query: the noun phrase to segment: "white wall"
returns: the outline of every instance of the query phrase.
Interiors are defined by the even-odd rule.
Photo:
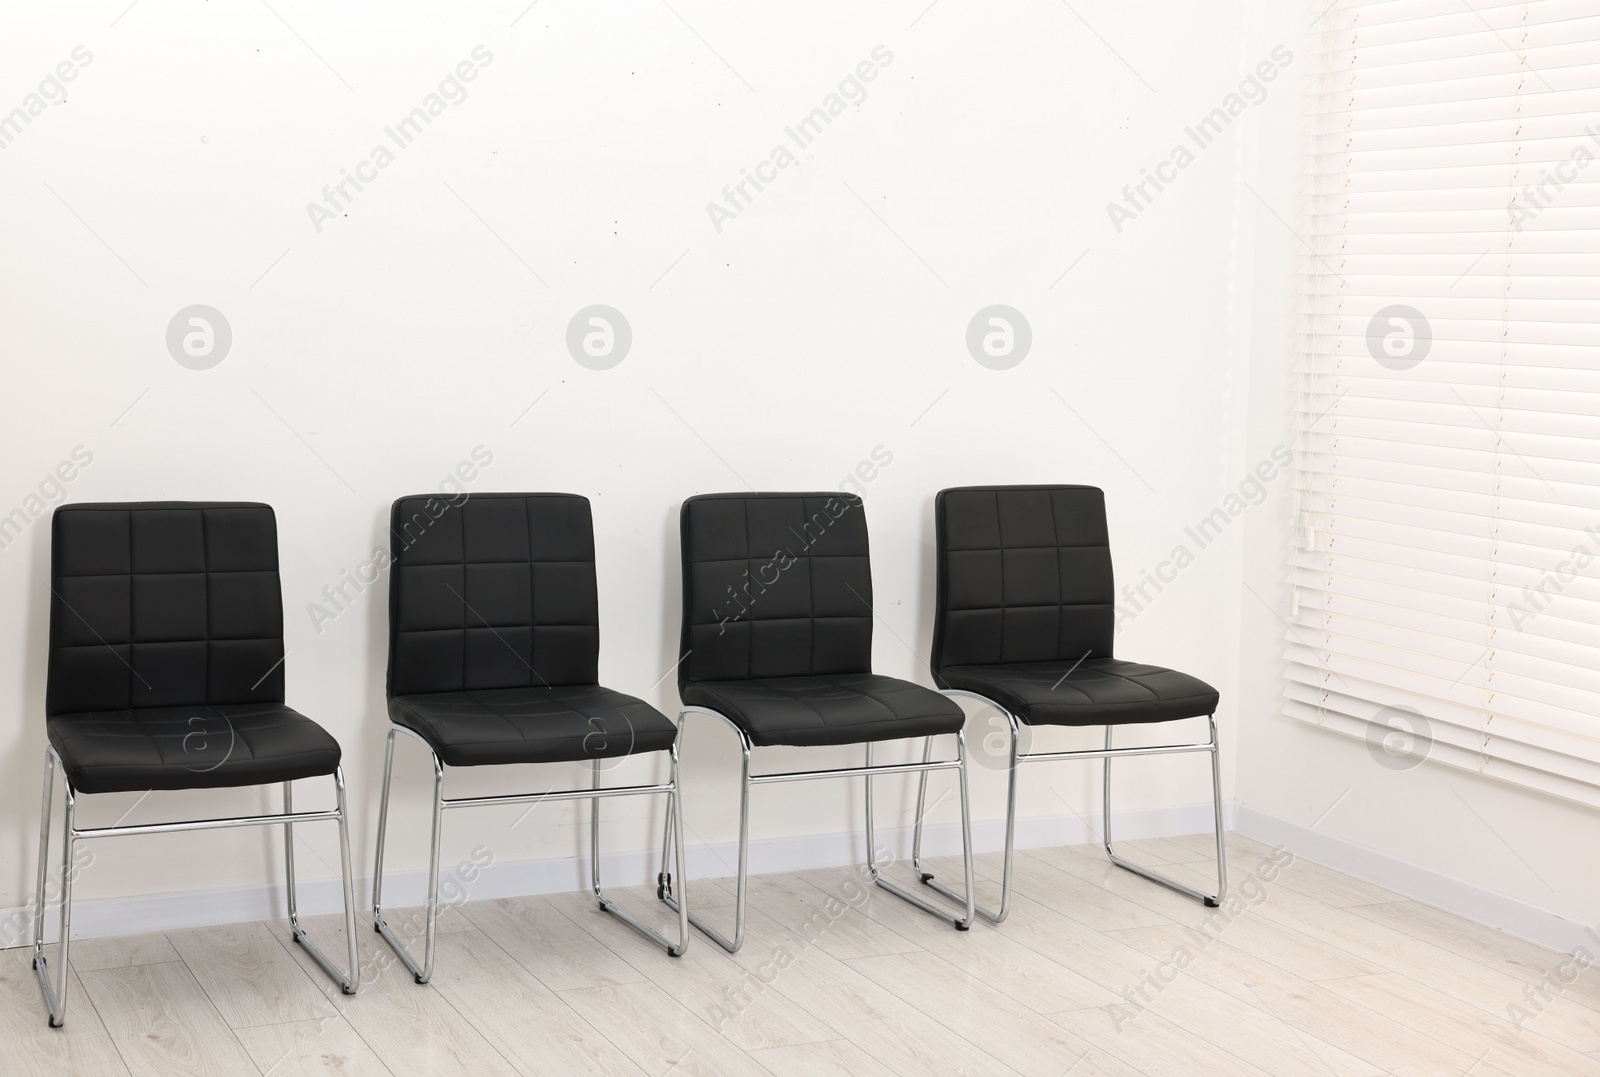
[[[1284,355],[1251,336],[1253,198],[1242,186],[1259,109],[1252,105],[1204,150],[1187,136],[1279,42],[1246,21],[1247,4],[885,4],[633,4],[337,5],[169,5],[108,3],[13,12],[0,48],[0,110],[18,106],[80,44],[93,59],[0,153],[7,255],[0,262],[10,411],[0,429],[0,515],[20,506],[78,445],[94,458],[66,488],[64,500],[259,499],[278,509],[287,626],[289,699],[344,743],[360,863],[369,864],[384,728],[385,589],[379,584],[318,632],[306,608],[381,541],[390,500],[437,484],[478,445],[494,454],[473,490],[573,490],[592,497],[598,534],[604,681],[676,713],[672,677],[679,611],[676,522],[680,500],[701,491],[833,487],[875,452],[893,455],[865,489],[874,546],[879,671],[925,681],[932,598],[932,495],[942,486],[983,482],[1087,482],[1106,487],[1120,580],[1155,569],[1270,450],[1266,406],[1246,383]],[[48,515],[0,552],[0,908],[22,905],[31,886],[43,727]],[[1238,650],[1242,526],[1231,526],[1124,628],[1119,653],[1192,671],[1222,688],[1231,746],[1241,698],[1259,709],[1268,634],[1246,605],[1251,654]],[[79,885],[82,899],[270,884],[276,834],[225,832],[105,843]],[[319,232],[307,209],[480,44],[493,55],[454,103]],[[849,108],[719,232],[705,209],[881,45],[892,56]],[[447,861],[485,844],[502,863],[577,854],[579,810],[554,806],[512,829],[516,808],[449,817]],[[860,825],[859,789],[810,784],[757,791],[755,833],[766,837],[834,835]],[[733,837],[733,752],[706,727],[689,736],[685,771],[693,844]],[[1196,758],[1130,764],[1120,793],[1131,810],[1194,806],[1209,794],[1202,763]],[[963,337],[975,311],[998,302],[1025,312],[1035,343],[1014,370],[987,370],[968,355]],[[261,808],[250,791],[88,798],[86,823]],[[604,372],[578,365],[563,345],[568,319],[594,302],[623,310],[634,331],[631,353]],[[167,322],[191,303],[216,307],[232,325],[232,351],[212,370],[185,369],[166,350]],[[1062,805],[1093,818],[1098,776],[1088,767],[1029,771],[1021,813],[1071,822]],[[420,868],[425,769],[405,750],[393,865]],[[1195,160],[1119,231],[1105,207],[1186,142]],[[658,808],[613,801],[608,847],[646,849]],[[545,785],[577,776],[456,774],[454,792]],[[305,833],[304,876],[332,876],[333,835]],[[977,769],[976,815],[1000,818],[1003,775]],[[884,825],[909,819],[908,784],[882,783]],[[1312,737],[1258,717],[1254,737]],[[1273,576],[1280,557],[1263,543],[1251,575]]]

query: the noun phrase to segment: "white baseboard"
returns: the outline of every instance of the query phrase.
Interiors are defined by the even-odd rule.
[[[96,938],[286,917],[282,886],[206,890],[103,899],[77,895],[73,905],[73,939]],[[468,901],[588,889],[588,858],[562,857],[491,863],[478,869],[469,884],[460,873],[453,876]],[[864,862],[864,837],[859,831],[750,841],[751,873],[831,867]],[[1166,837],[1211,830],[1210,803],[1114,813],[1114,834],[1120,838]],[[1100,815],[1018,819],[1016,844],[1019,849],[1099,841]],[[608,887],[654,883],[660,862],[658,850],[602,854],[602,875]],[[687,847],[689,877],[731,876],[737,862],[734,842]],[[303,916],[342,912],[342,890],[336,879],[300,880],[299,909]],[[388,909],[422,904],[426,893],[426,871],[386,872],[384,905]],[[28,907],[0,909],[0,948],[31,944],[32,922]],[[954,823],[928,826],[923,846],[930,857],[960,853],[959,828]],[[890,864],[910,857],[911,829],[880,828],[876,837]],[[973,823],[974,848],[981,853],[1003,849],[1003,823],[993,820]],[[371,909],[371,877],[358,874],[355,885],[358,908]],[[449,892],[454,865],[441,863],[441,892]],[[47,939],[55,941],[57,920],[53,908],[45,923]]]
[[[1300,857],[1569,955],[1581,946],[1591,954],[1600,953],[1600,935],[1594,927],[1522,901],[1428,869],[1378,851],[1274,817],[1244,804],[1236,805],[1231,829],[1242,835],[1276,847],[1282,847]]]

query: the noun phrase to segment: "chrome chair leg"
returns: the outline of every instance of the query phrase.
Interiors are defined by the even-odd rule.
[[[967,915],[964,919],[879,877],[873,847],[870,784],[872,775],[863,773],[862,767],[755,776],[751,775],[751,743],[745,732],[725,716],[709,708],[692,707],[680,713],[680,736],[688,713],[705,713],[717,717],[739,737],[741,748],[741,791],[734,937],[730,940],[692,912],[687,920],[729,952],[736,952],[743,944],[748,883],[749,811],[750,788],[753,784],[862,774],[868,781],[867,845],[869,870],[879,886],[965,931],[973,919],[970,814],[967,790],[964,734],[957,733],[957,761],[934,764],[938,769],[955,769],[959,771],[966,874],[968,885],[967,895],[956,895],[956,900],[965,904]],[[658,896],[672,908],[679,908],[671,889],[670,881],[664,873],[658,877]],[[901,773],[917,770],[916,764],[880,768]],[[681,805],[673,798],[668,809],[682,811]],[[871,766],[871,744],[867,748],[867,766]]]
[[[676,790],[667,797],[663,823],[660,865],[657,880],[657,898],[661,899],[672,888],[673,878],[671,872],[670,854],[674,821],[676,817]]]
[[[687,890],[687,870],[682,815],[678,814],[673,816],[674,825],[673,829],[677,874],[680,881],[679,924],[681,942],[678,956],[686,949],[690,930]],[[675,739],[671,752],[671,764],[673,792],[669,796],[669,811],[676,803],[680,786],[680,764],[678,744]]]
[[[1211,760],[1213,787],[1213,814],[1218,876],[1218,888],[1216,898],[1219,903],[1226,896],[1227,888],[1225,838],[1223,815],[1223,803],[1221,795],[1220,756],[1215,715],[1207,716],[1212,747]]]
[[[431,978],[434,966],[439,883],[443,801],[443,764],[424,739],[401,726],[391,726],[386,751],[385,771],[381,800],[373,890],[373,908],[374,928],[401,960],[418,984],[427,984]],[[394,734],[402,731],[415,738],[427,748],[434,767],[434,790],[431,833],[430,862],[423,962],[419,965],[405,945],[394,933],[382,915],[381,896],[384,849],[392,776]]]
[[[669,813],[668,823],[676,837],[678,892],[675,910],[679,921],[679,940],[674,944],[655,930],[617,907],[604,896],[601,880],[600,861],[600,798],[591,798],[591,879],[593,892],[600,909],[616,917],[665,949],[670,956],[679,957],[687,950],[689,931],[681,826],[681,819],[672,827],[673,819]],[[678,755],[676,741],[671,748],[671,785],[674,791],[668,794],[668,813],[677,788]],[[600,789],[601,760],[593,760],[593,786]],[[658,897],[664,883],[658,878]]]
[[[75,795],[63,769],[64,809],[59,954],[58,986],[52,983],[44,950],[44,925],[48,869],[49,831],[52,814],[53,777],[58,758],[52,748],[47,748],[40,838],[41,842],[34,914],[34,942],[33,967],[40,982],[49,1012],[48,1025],[57,1029],[64,1025],[70,976],[69,953],[71,934],[71,908],[75,841]]]
[[[349,975],[341,971],[308,937],[301,926],[298,915],[293,823],[284,823],[285,858],[287,893],[287,907],[293,941],[306,950],[323,971],[339,984],[343,994],[354,995],[358,989],[359,961],[356,949],[353,884],[349,848],[345,787],[341,768],[336,768],[334,775],[341,849],[342,874],[349,967]],[[287,816],[293,813],[292,782],[286,780],[283,784],[284,811]]]
[[[345,783],[341,767],[335,770],[336,799],[340,818],[338,823],[341,852],[341,866],[345,908],[345,928],[352,995],[359,986],[360,977],[358,948],[356,934],[356,907],[351,843],[349,829],[349,815]]]
[[[1113,727],[1107,727],[1105,750],[1028,753],[1020,752],[1020,720],[988,697],[961,690],[944,690],[945,696],[963,697],[999,711],[1008,721],[1010,736],[1006,821],[1000,909],[996,912],[976,905],[976,911],[995,924],[1003,922],[1009,913],[1012,892],[1018,772],[1021,763],[1102,758],[1105,768],[1104,799],[1104,833],[1106,849],[1112,863],[1216,908],[1227,892],[1218,741],[1214,714],[1208,717],[1210,736],[1208,743],[1113,749]],[[1218,891],[1213,897],[1117,857],[1111,839],[1111,756],[1191,753],[1201,751],[1211,753],[1213,789],[1213,813],[1217,847]],[[933,874],[922,869],[920,855],[927,772],[920,779],[913,844],[913,866],[923,884],[958,902],[963,896],[935,880]],[[925,745],[924,761],[931,757],[931,737]]]
[[[928,884],[936,891],[965,906],[965,917],[958,916],[942,906],[936,905],[882,877],[877,867],[874,832],[872,774],[865,774],[865,819],[868,872],[876,885],[920,908],[951,923],[959,931],[969,930],[975,915],[974,886],[964,732],[956,733],[959,760],[958,777],[960,793],[966,892],[962,895],[941,884]],[[914,851],[920,844],[920,827],[924,789],[919,787],[918,818],[914,826]],[[865,767],[872,767],[872,742],[865,744]],[[931,737],[924,750],[924,763],[931,756]],[[921,771],[924,786],[928,771]],[[932,879],[927,875],[923,882]]]
[[[420,985],[430,982],[435,965],[443,810],[447,807],[481,806],[514,803],[537,803],[541,801],[587,799],[597,808],[599,799],[606,796],[667,793],[670,805],[677,790],[678,760],[676,742],[671,749],[671,780],[668,784],[603,790],[598,785],[599,765],[595,766],[595,782],[591,790],[581,790],[452,799],[447,801],[443,795],[444,764],[425,739],[404,726],[390,725],[379,814],[373,889],[373,926]],[[424,956],[420,965],[384,918],[382,903],[383,870],[389,806],[393,780],[394,734],[402,732],[427,747],[435,771],[428,890],[424,936]],[[679,956],[687,949],[689,916],[680,910],[679,941],[675,944],[622,911],[605,898],[599,879],[599,822],[597,809],[591,824],[592,888],[601,907],[660,944],[673,956]],[[681,828],[676,840],[679,875],[684,874]]]
[[[33,965],[43,989],[52,1028],[64,1025],[70,969],[71,907],[76,870],[75,851],[79,841],[97,837],[199,830],[239,826],[284,825],[287,906],[293,937],[346,994],[355,994],[359,984],[358,956],[355,937],[355,907],[348,827],[348,813],[342,767],[334,770],[337,805],[336,810],[294,813],[292,783],[284,782],[284,814],[125,826],[91,827],[80,831],[75,824],[75,792],[54,749],[47,748],[42,808],[40,864],[36,882]],[[299,923],[292,823],[296,817],[301,821],[337,821],[340,827],[341,865],[349,973],[342,972],[307,937]],[[56,983],[52,982],[44,949],[44,921],[47,893],[47,870],[54,770],[61,766],[64,797],[61,902],[61,932]]]
[[[44,966],[44,921],[48,875],[49,836],[53,803],[52,803],[54,764],[51,752],[47,749],[45,759],[38,859],[36,893],[32,909],[33,943],[32,967],[38,973]],[[41,976],[52,1018],[56,1007],[52,997],[53,991],[47,976]]]
[[[1012,888],[1011,883],[1015,839],[1016,797],[1019,762],[1019,723],[1015,716],[1001,709],[1009,728],[1009,755],[1007,801],[1000,905],[997,911],[974,904],[975,911],[985,919],[997,925],[1004,922],[1009,914]],[[921,882],[952,900],[962,901],[964,896],[935,879],[934,874],[923,869],[921,863],[921,843],[924,820],[927,771],[920,775],[913,841],[913,868]],[[931,757],[932,739],[928,737],[924,753],[924,762]]]
[[[395,729],[391,727],[387,735],[384,767],[380,801],[380,809],[377,823],[375,865],[373,880],[372,903],[375,931],[382,932],[378,925],[382,918],[382,883],[389,803],[392,781],[392,768],[394,749]]]
[[[349,974],[339,969],[306,935],[299,922],[298,889],[294,875],[294,784],[283,782],[283,814],[127,826],[91,827],[80,832],[77,828],[77,796],[62,766],[61,782],[66,798],[61,824],[61,939],[55,983],[51,983],[50,964],[45,958],[46,865],[50,856],[51,795],[56,767],[62,764],[54,749],[45,749],[45,791],[40,822],[40,864],[34,896],[34,969],[50,1012],[50,1027],[61,1027],[67,1019],[67,986],[70,982],[70,945],[72,941],[72,888],[77,872],[75,853],[79,840],[122,834],[157,834],[234,826],[283,826],[283,850],[288,912],[294,938],[348,996],[356,993],[359,961],[355,949],[355,892],[350,869],[349,813],[344,795],[344,771],[334,768],[333,779],[339,807],[332,811],[301,811],[300,821],[338,821],[342,884],[344,888],[344,924],[350,964]]]
[[[731,939],[712,927],[698,915],[687,911],[687,902],[673,892],[674,881],[664,873],[658,879],[658,897],[669,906],[729,953],[737,952],[743,944],[745,932],[748,872],[749,805],[751,781],[751,744],[744,732],[721,715],[717,714],[738,736],[741,749],[741,786],[734,932]],[[679,895],[685,893],[685,867],[682,852],[683,811],[680,801],[681,788],[675,786],[675,792],[668,800],[668,813],[675,813],[676,832],[680,850],[678,861],[678,879]],[[679,738],[682,738],[687,712],[681,712],[679,720]],[[663,848],[663,866],[666,852]]]
[[[921,877],[924,873],[921,866],[921,851],[923,827],[923,821],[926,811],[926,795],[928,774],[925,770],[919,776],[913,831],[912,860],[913,869]],[[930,735],[924,739],[923,763],[931,761],[934,737]]]
[[[1114,849],[1111,826],[1111,756],[1104,757],[1103,809],[1103,828],[1104,844],[1108,857],[1113,864],[1203,903],[1206,907],[1217,908],[1226,895],[1226,869],[1220,781],[1220,769],[1215,714],[1208,716],[1210,739],[1207,749],[1211,755],[1213,786],[1213,811],[1217,853],[1218,886],[1216,895],[1208,895],[1159,873],[1124,860],[1117,855]],[[1108,754],[1112,749],[1114,726],[1107,726],[1105,747]]]

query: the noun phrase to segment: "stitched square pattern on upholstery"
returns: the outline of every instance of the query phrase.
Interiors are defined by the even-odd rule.
[[[965,714],[955,702],[918,684],[869,673],[691,683],[683,691],[684,704],[704,706],[722,713],[746,731],[753,745],[821,746],[950,734],[962,729]]]
[[[920,685],[871,673],[872,595],[867,529],[862,501],[855,495],[824,493],[703,495],[685,501],[681,517],[684,584],[684,612],[679,684],[684,704],[713,708],[744,730],[753,745],[837,745],[954,733],[963,726],[963,714],[957,704]]]
[[[671,749],[677,732],[670,720],[644,701],[598,686],[598,601],[591,510],[586,497],[558,493],[484,493],[451,500],[436,494],[396,500],[391,517],[392,558],[388,689],[390,718],[423,737],[447,767],[590,760]]]
[[[388,685],[389,695],[596,684],[598,669],[598,607],[591,511],[586,497],[555,493],[502,494],[487,493],[449,499],[443,495],[421,495],[397,499],[391,514],[390,647]]]
[[[943,687],[970,691],[994,701],[1020,719],[1034,725],[1112,725],[1159,722],[1214,714],[1220,697],[1218,691],[1197,678],[1173,670],[1110,658],[1002,664],[997,666],[946,666],[939,675]]]
[[[150,707],[283,702],[282,611],[274,515],[269,505],[179,502],[71,505],[57,510],[52,523],[52,595],[47,713],[53,715]]]
[[[1098,487],[1067,486],[971,487],[940,491],[935,502],[938,568],[932,674],[939,687],[979,693],[1032,724],[1091,725],[1157,722],[1212,714],[1218,703],[1218,692],[1203,681],[1178,671],[1114,659],[1114,589],[1104,497]]]
[[[64,505],[52,522],[52,600],[46,709],[48,735],[73,788],[84,793],[265,784],[330,774],[340,765],[340,745],[316,723],[283,705],[282,612],[274,513],[266,504],[176,503]]]
[[[594,684],[545,688],[516,688],[403,695],[389,701],[390,718],[425,737],[446,766],[465,766],[595,760],[671,749],[677,729],[662,713],[641,700]]]
[[[331,774],[340,762],[340,747],[333,737],[310,719],[279,703],[214,706],[145,707],[128,710],[60,714],[48,719],[49,739],[60,755],[72,787],[80,793],[230,787],[273,783]]]
[[[935,509],[939,556],[933,667],[936,678],[942,666],[1073,660],[1111,656],[1114,620],[1114,589],[1103,493],[1098,488],[1083,486],[954,488],[938,493]]]
[[[867,531],[862,501],[852,494],[820,492],[788,494],[715,494],[686,499],[681,516],[684,593],[684,614],[679,679],[680,689],[691,682],[871,672],[872,593]]]

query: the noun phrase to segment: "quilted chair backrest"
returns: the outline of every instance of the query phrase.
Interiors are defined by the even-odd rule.
[[[936,497],[937,586],[932,671],[937,684],[941,669],[949,667],[1112,657],[1115,595],[1103,490],[1088,485],[967,487],[942,490]]]
[[[868,535],[862,499],[842,492],[705,494],[685,500],[681,514],[684,601],[679,672],[679,689],[691,682],[870,672],[873,617]]]
[[[275,515],[266,504],[207,502],[69,504],[56,510],[52,520],[51,605],[46,706],[48,714],[121,711],[133,708],[282,702],[284,698],[283,625]]]
[[[451,499],[441,495],[419,495],[396,500],[391,517],[389,695],[503,688],[596,684],[598,677],[599,632],[593,525],[589,500],[579,495],[559,493],[483,493]]]

